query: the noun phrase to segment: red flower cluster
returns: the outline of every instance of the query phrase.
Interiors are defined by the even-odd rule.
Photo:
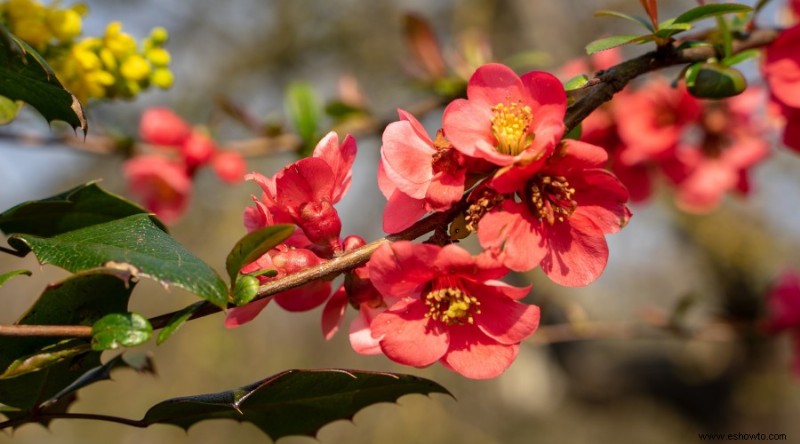
[[[358,353],[369,354],[381,353],[399,363],[421,367],[437,362],[472,379],[499,376],[515,359],[520,342],[537,330],[540,309],[521,302],[531,288],[515,288],[497,280],[512,270],[526,271],[538,266],[555,282],[570,286],[588,285],[602,273],[609,254],[604,235],[618,231],[630,219],[627,190],[614,175],[603,169],[608,159],[604,149],[581,141],[563,140],[567,96],[559,80],[546,72],[532,72],[519,77],[505,65],[491,64],[480,67],[468,82],[467,99],[454,100],[444,111],[442,127],[432,139],[415,117],[400,109],[400,120],[389,124],[384,132],[377,184],[388,201],[383,217],[383,228],[392,234],[404,230],[427,213],[450,210],[467,195],[462,213],[459,238],[474,231],[484,251],[475,257],[458,245],[415,244],[405,241],[384,244],[375,251],[367,265],[346,274],[344,285],[330,296],[331,284],[319,281],[272,297],[287,310],[305,310],[326,302],[321,323],[327,339],[338,330],[348,303],[360,312],[350,326],[350,343]],[[312,157],[293,163],[270,179],[255,173],[247,177],[259,184],[264,192],[245,213],[245,226],[250,230],[282,222],[294,223],[300,228],[291,239],[243,269],[243,274],[268,267],[282,276],[363,245],[362,238],[352,237],[340,241],[341,223],[333,206],[349,187],[355,144],[348,135],[341,144],[332,132],[319,143]],[[227,323],[231,327],[248,321],[269,302],[269,298],[231,311]]]
[[[140,136],[143,142],[154,145],[156,151],[152,154],[137,156],[125,162],[123,171],[128,180],[130,191],[139,197],[146,208],[153,212],[166,223],[174,223],[185,212],[191,195],[192,179],[199,168],[209,164],[220,179],[229,183],[237,183],[242,181],[246,168],[245,161],[238,152],[219,150],[212,138],[202,128],[192,128],[181,118],[168,109],[158,108],[151,108],[144,113],[140,125]]]
[[[789,331],[792,335],[794,350],[794,358],[792,369],[796,375],[800,376],[800,276],[794,271],[787,271],[782,274],[768,296],[768,316],[763,325],[764,331],[769,334],[776,334]]]

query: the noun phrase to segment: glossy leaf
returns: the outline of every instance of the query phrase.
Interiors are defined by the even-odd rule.
[[[695,7],[681,14],[675,18],[673,23],[689,23],[703,19],[729,13],[751,12],[753,8],[747,5],[731,3],[714,3]]]
[[[655,38],[651,35],[618,35],[596,40],[590,43],[586,46],[586,50],[589,55],[616,47],[636,43],[641,43],[652,40]]]
[[[36,109],[49,122],[56,120],[61,120],[66,122],[74,128],[81,128],[86,134],[88,126],[82,107],[77,98],[64,88],[56,77],[52,69],[42,57],[32,48],[23,41],[12,34],[0,23],[0,83],[0,95],[12,100],[24,101]]]
[[[191,292],[222,308],[227,304],[227,287],[214,270],[179,244],[176,240],[158,228],[146,214],[138,214],[72,231],[48,238],[25,234],[17,234],[9,238],[9,244],[18,249],[31,248],[41,264],[52,264],[73,272],[99,267],[111,267],[129,271],[135,276],[152,278],[166,285],[173,285]]]
[[[655,32],[653,25],[646,19],[638,16],[634,16],[626,14],[621,12],[608,10],[601,10],[594,13],[596,17],[608,16],[606,17],[615,17],[627,20],[644,26],[647,30],[651,32]]]
[[[177,398],[162,402],[150,408],[141,422],[145,425],[160,424],[171,424],[186,429],[203,420],[212,419],[230,419],[253,424],[274,440],[291,435],[315,436],[321,427],[336,420],[350,419],[360,410],[370,405],[382,402],[396,402],[399,397],[408,394],[450,393],[436,382],[413,376],[397,374],[333,369],[323,370],[288,370],[253,384],[226,392]]]
[[[126,217],[131,215],[149,213],[144,208],[130,201],[101,189],[96,182],[89,182],[54,196],[40,200],[24,202],[0,214],[0,230],[8,234],[17,233],[31,234],[43,237],[50,237],[66,232]],[[152,216],[155,224],[165,232],[165,226]]]
[[[160,331],[157,337],[157,345],[159,345],[165,341],[170,337],[187,321],[199,310],[204,307],[206,303],[203,301],[199,301],[182,309],[169,319],[164,327]]]
[[[295,228],[293,225],[285,224],[278,224],[253,231],[247,234],[236,243],[226,258],[226,268],[231,283],[235,282],[241,268],[254,261],[274,247],[278,245],[286,239],[294,232]]]
[[[143,316],[137,313],[113,313],[103,317],[94,324],[92,328],[92,340],[91,345],[93,350],[99,351],[119,348],[120,346],[129,347],[141,345],[148,341],[152,335],[153,329],[148,320]]]
[[[59,343],[52,346],[47,346],[31,355],[22,357],[15,360],[10,364],[0,376],[0,379],[6,379],[15,378],[28,373],[39,371],[63,361],[85,353],[90,350],[88,346],[84,341],[76,341],[68,340],[63,343]]]
[[[0,286],[4,285],[6,282],[12,278],[20,275],[31,276],[32,272],[28,270],[20,269],[21,270],[16,270],[5,273],[0,276]]]
[[[99,269],[76,274],[61,282],[47,287],[36,302],[16,323],[23,325],[91,325],[106,314],[116,312],[126,312],[129,298],[134,285],[130,280],[130,274],[117,270]],[[89,351],[87,340],[73,340],[73,346],[85,345],[85,353],[49,361],[49,366],[39,366],[39,371],[27,372],[12,379],[0,380],[0,403],[27,411],[71,384],[90,368],[98,366],[100,353]],[[42,337],[22,337],[0,336],[0,368],[4,371],[21,358],[33,356],[61,342],[64,338]]]
[[[694,27],[689,23],[672,23],[660,27],[659,30],[654,33],[658,38],[667,39],[679,33],[692,29]]]
[[[233,290],[233,301],[235,305],[240,306],[244,305],[252,301],[257,295],[260,284],[259,281],[256,277],[248,275],[242,275],[236,281]]]

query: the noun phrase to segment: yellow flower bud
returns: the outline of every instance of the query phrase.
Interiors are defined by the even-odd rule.
[[[123,77],[130,80],[139,81],[143,80],[148,77],[151,71],[150,65],[145,58],[138,54],[133,54],[126,58],[120,67],[120,71]]]
[[[55,37],[60,40],[69,40],[75,38],[81,33],[82,27],[82,20],[80,15],[72,9],[65,10],[49,10],[47,16],[47,25]]]
[[[164,68],[157,68],[153,73],[150,79],[152,84],[162,89],[168,89],[173,85],[174,81],[174,76],[172,72],[168,69]]]
[[[168,32],[165,28],[161,27],[157,27],[152,29],[150,34],[150,38],[152,42],[155,46],[163,46],[167,42],[168,38]]]
[[[162,48],[152,48],[147,51],[145,55],[150,61],[154,66],[161,67],[165,67],[169,65],[170,61],[170,55],[168,51]]]

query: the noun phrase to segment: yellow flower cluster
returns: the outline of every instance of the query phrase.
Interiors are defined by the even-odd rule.
[[[60,8],[57,2],[47,7],[33,0],[0,0],[0,21],[6,24],[9,30],[41,53],[52,67],[61,83],[83,103],[90,99],[134,98],[142,91],[152,86],[164,89],[171,87],[174,80],[172,73],[169,69],[170,55],[164,46],[168,39],[168,32],[160,27],[152,30],[150,35],[139,44],[131,35],[123,32],[121,23],[113,22],[108,25],[103,36],[78,39],[81,33],[83,15],[87,12],[87,8],[81,4],[67,8]]]

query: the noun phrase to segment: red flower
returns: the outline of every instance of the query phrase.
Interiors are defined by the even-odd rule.
[[[658,80],[651,81],[640,90],[618,96],[613,107],[620,137],[625,149],[619,153],[619,161],[626,166],[633,166],[643,162],[664,160],[672,156],[686,126],[696,121],[700,115],[700,103],[686,91],[685,87],[672,88],[665,79],[658,78]]]
[[[796,151],[800,151],[800,136],[798,129],[800,125],[800,51],[797,47],[800,43],[800,24],[782,31],[778,36],[765,50],[764,62],[762,66],[762,72],[769,87],[773,99],[781,105],[782,114],[786,118],[786,122],[783,139],[785,145]],[[797,12],[797,2],[793,2],[792,6]]]
[[[400,298],[397,302],[375,317],[370,326],[374,338],[378,339],[380,348],[387,357],[401,364],[424,367],[439,361],[445,366],[467,377],[480,379],[498,376],[512,363],[518,352],[520,342],[536,330],[539,320],[539,307],[517,302],[528,294],[530,288],[517,288],[495,280],[505,274],[507,270],[482,256],[474,257],[457,245],[440,246],[402,241],[383,245],[376,250],[368,264],[370,278],[377,289],[385,296]]]
[[[156,145],[171,146],[178,146],[184,143],[189,137],[191,133],[191,127],[179,116],[169,109],[163,108],[151,108],[143,112],[140,123],[140,136],[142,140]]]
[[[211,159],[211,165],[217,175],[222,181],[233,184],[241,182],[244,178],[247,166],[244,159],[241,154],[235,151],[217,151]]]
[[[608,250],[604,235],[616,232],[626,224],[631,215],[626,205],[629,193],[616,177],[602,168],[608,158],[603,148],[567,139],[542,168],[535,166],[514,169],[499,178],[493,180],[491,186],[506,196],[502,203],[480,219],[478,226],[478,239],[483,247],[510,269],[518,271],[528,271],[539,264],[548,277],[557,283],[567,286],[584,286],[595,280],[602,272],[607,262]]]
[[[566,94],[562,85],[557,78],[546,72],[529,72],[520,78],[509,68],[500,64],[486,64],[477,69],[468,82],[467,99],[458,99],[450,103],[444,111],[443,120],[444,133],[456,149],[468,156],[484,159],[496,165],[505,166],[517,163],[522,164],[548,156],[562,137],[564,130],[563,121],[566,109]]]
[[[127,177],[129,190],[140,199],[146,208],[154,213],[163,221],[168,224],[176,222],[187,208],[192,188],[192,183],[183,165],[157,155],[150,155],[146,156],[139,156],[126,161],[123,167],[123,174]]]
[[[401,120],[388,125],[382,136],[381,161],[378,171],[378,185],[388,201],[383,216],[383,228],[385,232],[394,233],[405,229],[427,212],[447,210],[462,197],[464,190],[466,171],[461,153],[453,149],[440,131],[437,135],[435,141],[431,140],[422,126],[413,116],[402,110],[398,110]]]
[[[284,168],[271,179],[255,172],[246,177],[261,186],[263,193],[260,200],[254,198],[256,206],[245,211],[245,226],[252,229],[277,223],[287,222],[297,224],[312,243],[336,251],[340,249],[339,240],[341,224],[338,214],[333,205],[339,201],[349,188],[351,181],[351,169],[356,153],[355,139],[348,135],[340,145],[337,133],[331,132],[320,141],[314,151],[313,157],[304,158]]]

